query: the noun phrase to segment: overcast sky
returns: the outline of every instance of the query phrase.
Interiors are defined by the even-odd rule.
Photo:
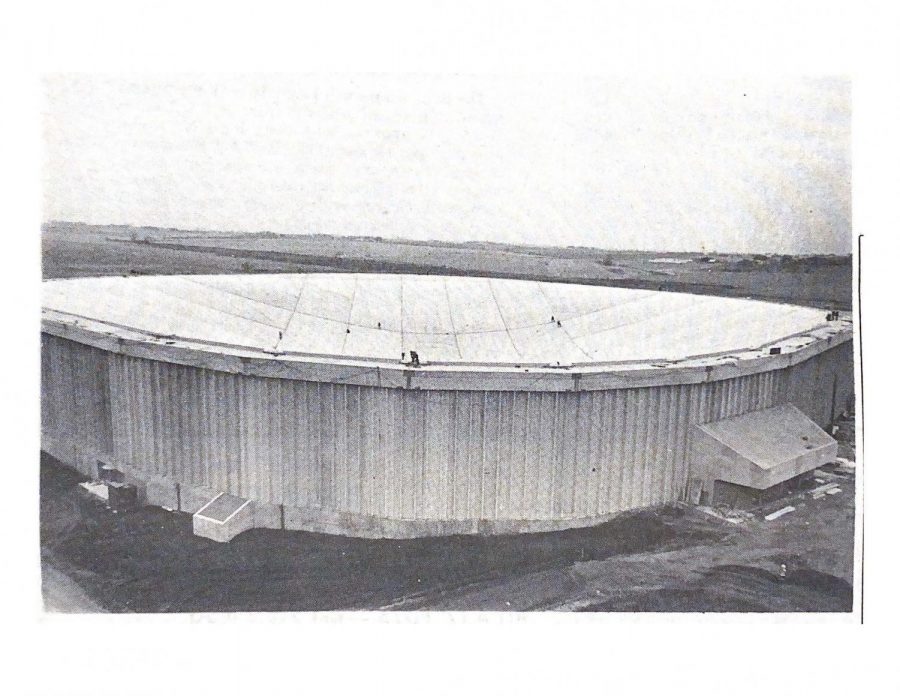
[[[636,81],[586,77],[338,76],[269,76],[140,79],[60,76],[46,80],[45,153],[45,219],[203,229],[370,235],[418,239],[481,240],[628,249],[806,253],[850,253],[850,85],[841,79]]]

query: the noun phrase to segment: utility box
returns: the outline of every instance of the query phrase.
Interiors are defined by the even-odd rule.
[[[97,462],[99,480],[105,483],[120,483],[124,482],[124,474],[113,465],[102,461]]]
[[[219,542],[227,542],[240,533],[254,527],[254,507],[251,500],[246,499],[220,492],[195,513],[192,518],[194,534],[203,537]]]
[[[111,482],[107,483],[109,492],[108,503],[112,509],[126,511],[135,509],[139,506],[138,501],[138,493],[137,489],[134,485],[117,482]]]

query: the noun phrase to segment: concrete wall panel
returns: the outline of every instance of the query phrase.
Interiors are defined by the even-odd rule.
[[[131,474],[249,498],[264,504],[304,509],[303,520],[320,511],[332,526],[346,514],[347,519],[450,522],[588,520],[621,511],[685,499],[690,475],[691,426],[791,402],[821,426],[827,425],[835,408],[838,413],[853,391],[852,345],[847,342],[787,368],[704,383],[564,392],[533,389],[514,391],[404,389],[271,378],[222,372],[113,353],[45,334],[42,345],[42,431],[46,450],[91,476],[98,458],[120,465]]]

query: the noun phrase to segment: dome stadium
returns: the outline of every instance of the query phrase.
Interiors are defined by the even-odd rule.
[[[116,277],[44,281],[42,309],[42,449],[92,479],[113,473],[135,487],[142,502],[193,514],[195,532],[223,542],[252,527],[306,530],[361,537],[402,537],[533,532],[594,525],[625,511],[682,502],[701,503],[763,493],[834,459],[837,445],[825,430],[853,397],[853,323],[837,312],[750,300],[562,283],[472,277],[337,273],[263,275]]]

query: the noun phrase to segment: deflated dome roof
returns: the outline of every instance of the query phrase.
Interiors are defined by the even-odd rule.
[[[413,350],[427,363],[564,365],[653,360],[680,360],[695,356],[752,349],[819,327],[826,321],[822,310],[740,299],[547,282],[464,277],[373,274],[278,274],[260,275],[119,277],[45,281],[43,299],[44,315],[96,331],[160,337],[271,352],[394,361]]]

